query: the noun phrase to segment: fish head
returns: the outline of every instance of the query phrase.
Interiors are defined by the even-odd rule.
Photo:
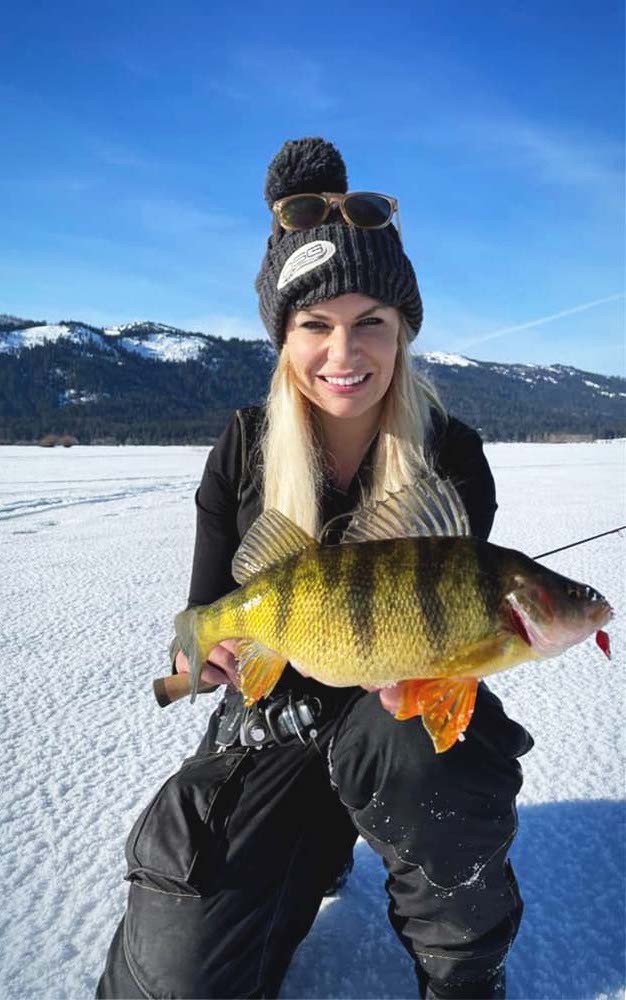
[[[539,658],[547,658],[559,655],[567,649],[582,641],[595,632],[597,642],[606,656],[610,658],[609,640],[603,628],[613,616],[613,610],[604,596],[592,587],[575,581],[547,569],[529,559],[530,567],[514,573],[504,598],[503,613],[508,627],[519,635],[533,650]]]

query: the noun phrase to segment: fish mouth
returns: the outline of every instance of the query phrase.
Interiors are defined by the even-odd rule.
[[[601,628],[613,617],[613,609],[599,593],[590,608],[590,614],[575,621],[565,619],[561,621],[557,615],[546,615],[540,620],[530,614],[515,592],[510,592],[505,599],[505,618],[510,629],[517,634],[542,658],[551,658],[559,655],[596,632],[596,642],[610,659],[610,648],[608,636]]]

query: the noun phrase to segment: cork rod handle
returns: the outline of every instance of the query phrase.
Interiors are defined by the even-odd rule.
[[[191,677],[189,673],[182,673],[158,678],[153,681],[153,689],[155,697],[160,707],[164,708],[191,693]],[[200,679],[198,694],[214,692],[218,685],[211,685]]]

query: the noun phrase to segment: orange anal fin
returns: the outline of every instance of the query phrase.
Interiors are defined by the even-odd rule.
[[[451,748],[466,730],[471,720],[475,704],[478,682],[476,678],[438,678],[426,680],[411,680],[404,682],[400,704],[394,716],[401,721],[421,714],[425,727],[431,738],[437,753],[441,753]]]
[[[271,693],[281,676],[287,662],[284,657],[255,640],[240,640],[238,652],[240,682],[245,705],[250,706],[261,698],[266,697]]]

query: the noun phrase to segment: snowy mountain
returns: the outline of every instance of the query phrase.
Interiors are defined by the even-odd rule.
[[[37,323],[28,322],[27,326],[20,325],[25,322],[13,317],[0,315],[0,353],[18,353],[23,350],[49,343],[54,343],[60,340],[68,340],[75,344],[92,344],[100,350],[107,350],[108,346],[101,331],[87,325],[73,322],[65,322],[57,324]]]
[[[436,386],[449,409],[477,428],[490,440],[551,440],[565,438],[605,437],[622,436],[626,433],[626,379],[586,372],[564,365],[508,364],[470,359],[458,355],[433,352],[418,357],[418,366]]]
[[[167,325],[154,323],[134,323],[104,329],[108,337],[117,337],[120,346],[152,360],[169,361],[179,363],[199,359],[203,351],[210,348],[212,338],[200,333],[189,333]]]
[[[547,382],[555,385],[567,383],[571,384],[571,379],[582,375],[589,374],[570,366],[558,365],[546,366],[530,363],[518,364],[478,361],[455,354],[448,354],[440,352],[427,352],[419,356],[424,367],[434,368],[441,366],[452,368],[476,368],[509,378],[516,379],[532,386]],[[626,393],[623,389],[626,379],[612,376],[594,375],[599,381],[583,380],[583,384],[596,391],[599,395],[611,398],[626,398]]]
[[[102,329],[70,319],[52,324],[0,314],[0,442],[33,441],[48,433],[70,433],[84,443],[99,441],[135,443],[203,443],[219,433],[228,415],[235,407],[260,402],[265,395],[276,355],[268,340],[231,340],[151,322],[140,322]],[[562,365],[502,364],[432,351],[416,357],[416,365],[434,383],[449,410],[480,430],[488,440],[543,440],[561,437],[609,437],[626,435],[626,379],[595,374]]]
[[[11,353],[18,354],[25,349],[66,340],[75,344],[90,345],[106,352],[133,352],[149,360],[179,363],[199,359],[205,351],[210,350],[221,339],[201,333],[191,333],[163,324],[148,322],[140,322],[100,329],[74,320],[63,321],[57,324],[40,323],[0,314],[0,353]]]

